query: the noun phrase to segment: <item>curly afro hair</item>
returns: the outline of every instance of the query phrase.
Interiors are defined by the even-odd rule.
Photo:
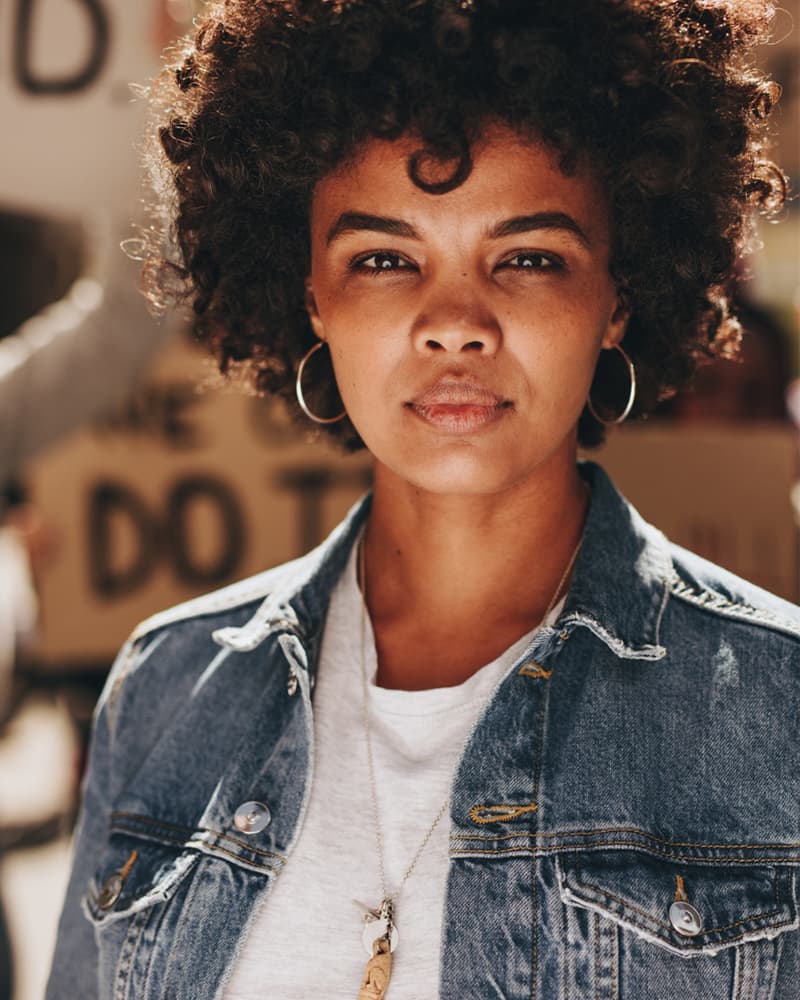
[[[409,162],[410,177],[433,195],[457,187],[471,172],[470,149],[488,120],[498,120],[555,148],[565,174],[587,159],[609,194],[612,238],[611,273],[631,312],[623,346],[636,365],[638,390],[634,415],[643,415],[689,380],[702,356],[736,351],[740,330],[724,295],[735,261],[747,241],[752,207],[775,213],[787,195],[784,174],[765,158],[766,121],[779,91],[747,61],[754,47],[768,35],[773,8],[764,0],[235,0],[210,5],[152,91],[159,136],[150,155],[159,194],[145,254],[144,287],[157,306],[187,296],[193,304],[196,336],[213,350],[223,372],[244,367],[258,390],[278,394],[298,413],[292,386],[298,362],[315,341],[304,306],[304,280],[309,270],[309,207],[315,184],[371,138],[419,137],[420,151]],[[617,407],[625,392],[599,366],[591,393],[596,406]],[[316,412],[337,413],[342,408],[331,372],[311,389]],[[579,424],[579,439],[585,447],[601,442],[604,428],[585,409]],[[426,184],[419,166],[432,158],[455,166],[446,182]],[[324,428],[351,449],[362,445],[353,426],[347,421]]]

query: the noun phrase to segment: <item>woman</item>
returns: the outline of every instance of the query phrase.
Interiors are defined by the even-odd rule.
[[[629,507],[597,465],[576,465],[576,443],[598,443],[605,423],[644,412],[689,377],[699,356],[733,347],[738,332],[721,290],[747,233],[748,207],[780,204],[782,175],[762,161],[763,125],[774,91],[745,61],[748,50],[769,28],[763,3],[361,0],[344,3],[239,0],[209,10],[162,95],[162,131],[180,259],[169,265],[153,254],[147,273],[154,294],[186,278],[199,330],[226,368],[248,363],[260,388],[280,394],[351,448],[364,443],[374,457],[374,491],[318,550],[297,561],[143,623],[121,653],[100,704],[72,875],[48,995],[52,998],[326,997],[751,998],[795,996],[800,967],[795,867],[800,859],[797,730],[800,621],[796,609],[671,545]]]

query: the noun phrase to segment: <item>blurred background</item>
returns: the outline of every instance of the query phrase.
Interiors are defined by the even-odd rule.
[[[9,0],[0,6],[0,119],[5,137],[0,158],[0,1000],[37,1000],[42,997],[69,860],[69,843],[93,706],[117,649],[137,621],[169,605],[294,557],[321,540],[370,481],[364,456],[343,457],[288,423],[277,406],[218,386],[207,361],[191,345],[181,316],[155,322],[136,290],[138,268],[118,250],[141,211],[139,153],[146,109],[139,88],[158,71],[163,47],[188,30],[200,4],[194,0]],[[800,394],[796,388],[800,302],[800,202],[794,198],[778,224],[760,224],[760,249],[742,268],[737,294],[746,331],[741,361],[717,361],[702,371],[694,395],[677,398],[645,424],[616,431],[598,457],[637,506],[672,538],[791,600],[800,599],[796,499]],[[762,59],[785,92],[775,117],[775,157],[800,190],[800,0],[784,0]]]

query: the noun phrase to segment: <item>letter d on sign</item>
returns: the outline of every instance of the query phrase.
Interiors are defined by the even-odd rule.
[[[125,485],[106,481],[98,483],[91,489],[88,507],[89,570],[91,587],[95,593],[104,598],[118,598],[135,590],[146,582],[156,563],[158,550],[158,526],[142,499]],[[125,560],[119,559],[120,540],[124,540],[125,532],[133,540],[132,552]]]
[[[14,50],[14,71],[17,83],[22,90],[32,95],[57,95],[74,94],[89,87],[99,75],[105,63],[109,48],[109,22],[107,14],[100,0],[81,0],[75,6],[83,6],[90,31],[90,39],[85,63],[71,74],[61,77],[44,78],[36,75],[31,66],[32,32],[36,0],[18,0]]]

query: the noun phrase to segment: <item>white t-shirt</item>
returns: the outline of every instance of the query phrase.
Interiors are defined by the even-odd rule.
[[[310,799],[300,837],[288,862],[251,924],[223,995],[226,1000],[294,1000],[323,997],[327,1000],[354,1000],[369,957],[362,942],[363,918],[353,899],[377,909],[382,896],[364,731],[361,650],[362,597],[357,585],[355,546],[347,567],[333,591],[323,637],[314,701],[315,761]],[[388,891],[392,896],[449,793],[454,768],[478,716],[496,686],[531,641],[535,629],[459,686],[410,692],[376,687],[376,653],[371,625],[367,622],[365,654],[369,679],[368,699]],[[438,992],[441,927],[448,862],[449,817],[445,812],[396,902],[395,919],[399,936],[388,993],[392,1000],[428,1000]]]

